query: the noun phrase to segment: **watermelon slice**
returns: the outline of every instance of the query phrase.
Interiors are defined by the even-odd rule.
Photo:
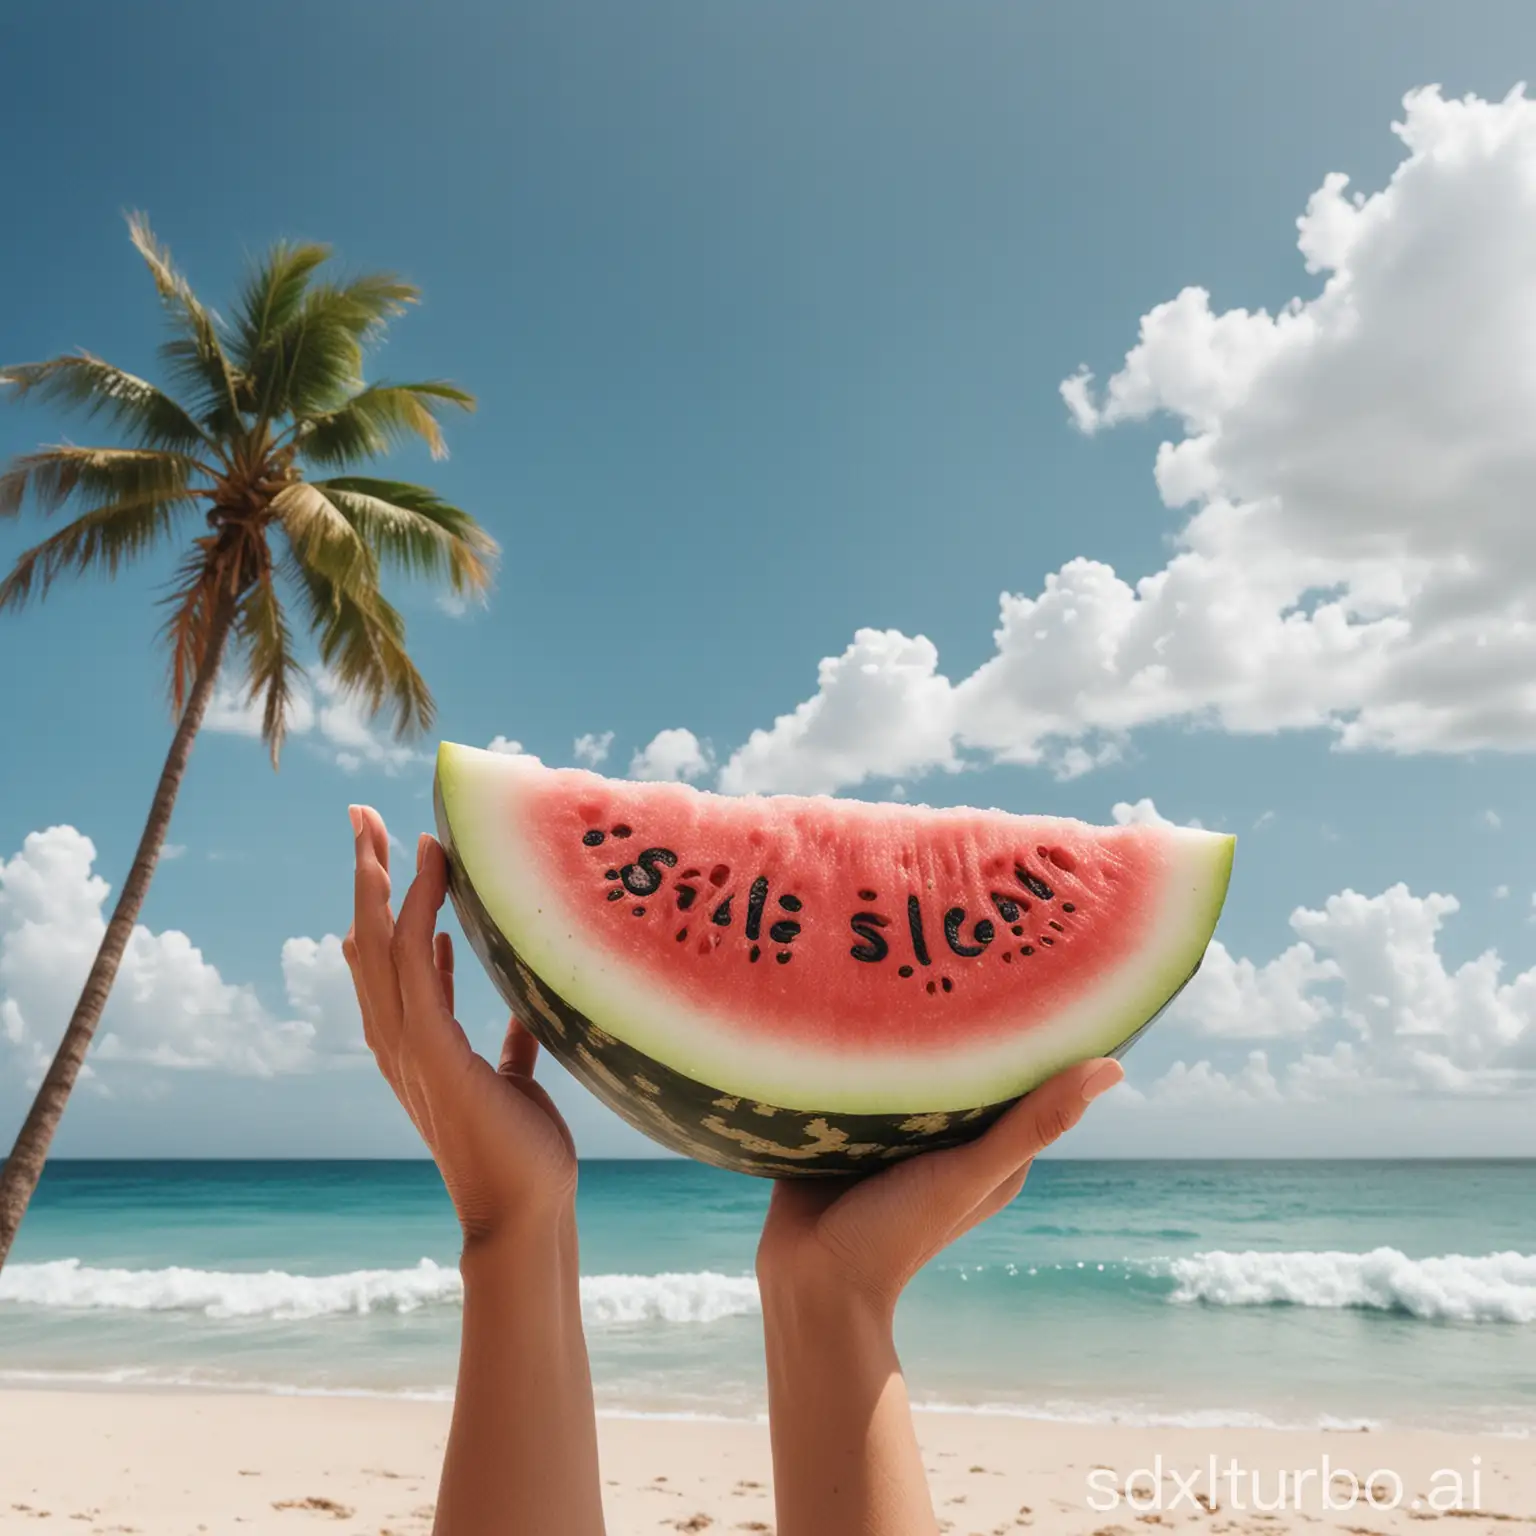
[[[855,1171],[976,1136],[1014,1100],[1064,1065],[1122,1051],[1162,1011],[1198,968],[1225,899],[1233,853],[1232,837],[1164,825],[1097,828],[1073,820],[816,798],[719,796],[674,783],[631,783],[444,742],[436,766],[436,822],[450,861],[450,891],[465,932],[508,1003],[547,1048],[625,1119],[673,1149],[720,1166],[771,1176]]]

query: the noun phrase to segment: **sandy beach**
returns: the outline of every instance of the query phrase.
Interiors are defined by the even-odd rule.
[[[961,1536],[993,1536],[1020,1530],[1111,1536],[1152,1525],[1198,1527],[1213,1533],[1273,1533],[1322,1527],[1360,1535],[1426,1529],[1424,1522],[1450,1521],[1458,1536],[1536,1529],[1536,1456],[1529,1440],[1405,1431],[1329,1432],[1074,1425],[962,1414],[924,1415],[918,1420],[942,1530]],[[51,1390],[0,1392],[0,1533],[52,1530],[170,1536],[241,1530],[260,1536],[326,1531],[342,1536],[422,1536],[430,1529],[438,1465],[447,1424],[447,1405],[398,1400]],[[773,1532],[768,1433],[762,1424],[605,1417],[600,1426],[610,1536],[653,1536],[670,1531]],[[1374,1485],[1374,1507],[1364,1493],[1348,1508],[1321,1509],[1317,1473],[1336,1472],[1335,1502],[1347,1502],[1350,1474]],[[1125,1502],[1126,1481],[1140,1470],[1133,1509]]]

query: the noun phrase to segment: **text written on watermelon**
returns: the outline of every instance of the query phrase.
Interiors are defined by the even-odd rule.
[[[913,964],[900,959],[898,974],[905,978],[934,963],[929,933],[957,959],[971,961],[993,952],[1011,964],[1015,953],[1027,958],[1037,953],[1036,944],[1050,949],[1067,928],[1056,916],[1027,918],[1036,902],[1048,907],[1058,902],[1057,891],[1020,857],[1011,871],[1016,890],[989,890],[987,899],[1014,940],[1033,939],[1016,945],[1003,941],[991,915],[971,920],[964,905],[945,906],[930,927],[920,894],[907,893],[899,922],[877,908],[878,892],[864,888],[856,894],[865,907],[849,914],[845,921],[855,941],[847,950],[852,960],[876,965],[892,957],[894,945],[910,953]],[[732,877],[728,865],[716,864],[713,868],[685,867],[677,873],[672,891],[677,913],[688,914],[705,897],[697,915],[715,929],[730,929],[741,915],[750,962],[760,961],[765,931],[779,965],[791,962],[793,944],[809,917],[801,897],[789,891],[775,896],[775,911],[794,915],[769,919],[770,879],[759,873],[748,887],[743,913],[735,909],[737,890],[724,890]],[[646,917],[646,901],[656,896],[681,861],[675,850],[656,846],[643,849],[633,861],[605,869],[608,902],[632,900],[631,915]],[[623,842],[633,838],[633,828],[621,822],[608,832],[590,827],[580,837],[584,846],[596,850],[612,839]],[[1076,862],[1064,850],[1041,847],[1035,851],[1041,862],[1070,872]],[[1068,917],[1078,910],[1072,901],[1060,901],[1057,910]],[[691,932],[685,924],[675,935],[679,943],[687,942]],[[713,948],[717,938],[701,938],[700,952]],[[1026,925],[1051,930],[1026,936]],[[941,983],[947,993],[953,985],[946,976]]]

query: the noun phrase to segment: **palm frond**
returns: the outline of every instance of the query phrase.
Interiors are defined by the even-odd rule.
[[[238,392],[242,409],[260,423],[270,423],[288,413],[289,377],[296,351],[302,348],[305,336],[302,315],[313,273],[330,255],[328,247],[313,244],[298,246],[281,243],[270,252],[251,277],[242,296],[237,322],[235,350],[241,373]],[[349,354],[340,358],[344,373],[349,361]]]
[[[137,500],[120,501],[88,510],[39,544],[23,552],[0,585],[0,610],[23,607],[36,587],[38,596],[44,596],[56,579],[67,571],[84,572],[98,567],[110,576],[169,536],[181,514],[193,503],[188,497],[150,495]]]
[[[341,477],[314,483],[367,544],[381,562],[408,574],[445,579],[456,594],[478,596],[488,591],[499,551],[495,540],[465,511],[446,503],[428,489],[410,483],[361,477]]]
[[[359,699],[370,716],[390,707],[394,714],[394,735],[401,739],[419,734],[430,726],[436,709],[429,689],[404,648],[404,618],[377,592],[346,591],[332,584],[319,571],[289,559],[284,568],[306,603],[308,624],[316,636],[320,660],[346,694]]]
[[[302,417],[333,412],[344,406],[348,397],[363,388],[363,355],[365,345],[382,331],[389,318],[398,315],[419,296],[416,288],[387,273],[361,277],[343,285],[313,285],[281,338],[281,385],[270,397],[270,414]]]
[[[303,457],[318,465],[341,468],[388,452],[394,447],[415,437],[427,444],[434,460],[448,457],[439,421],[441,407],[449,404],[469,412],[475,408],[475,397],[441,380],[399,384],[381,382],[368,386],[335,411],[301,421],[295,440]]]
[[[83,408],[89,418],[103,414],[143,446],[183,451],[206,447],[218,452],[216,446],[189,413],[178,402],[148,382],[83,351],[43,362],[0,367],[0,384],[10,385],[18,401],[34,394],[41,401]]]
[[[33,454],[16,456],[0,475],[0,517],[17,513],[29,492],[44,514],[55,512],[76,492],[100,500],[135,502],[155,497],[179,498],[187,493],[191,475],[201,470],[212,474],[198,461],[183,454],[150,449],[97,448],[57,444]]]
[[[271,504],[286,535],[296,561],[304,568],[314,570],[339,590],[355,593],[373,589],[377,585],[378,561],[369,545],[319,486],[298,480],[281,490]]]
[[[283,240],[274,245],[253,270],[245,284],[236,310],[233,359],[244,374],[255,381],[263,353],[291,322],[301,308],[312,274],[331,256],[330,246],[312,243],[294,244]]]
[[[238,637],[245,651],[249,701],[263,698],[262,736],[269,749],[274,769],[278,764],[287,729],[288,712],[293,698],[293,684],[304,672],[292,653],[292,636],[269,568],[265,570],[244,598],[238,616]]]
[[[197,408],[204,426],[215,435],[234,433],[241,425],[236,375],[224,348],[217,316],[200,302],[190,285],[172,264],[168,250],[156,240],[144,215],[136,213],[129,216],[130,238],[147,264],[171,322],[181,334],[161,347],[160,354],[175,375],[201,394]]]
[[[213,535],[196,538],[179,564],[175,584],[161,602],[172,610],[161,632],[170,650],[169,691],[173,712],[179,717],[202,662],[210,639],[217,601],[227,573],[219,563],[219,539]]]
[[[390,319],[400,315],[420,298],[420,289],[391,273],[364,274],[341,284],[319,286],[310,290],[306,305],[310,322],[334,323],[348,330],[360,343],[376,338]]]

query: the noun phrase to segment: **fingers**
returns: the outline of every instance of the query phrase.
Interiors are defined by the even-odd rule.
[[[446,859],[435,839],[424,838],[419,847],[417,874],[401,906],[390,948],[399,986],[406,1048],[424,1072],[430,1074],[463,1062],[472,1053],[465,1036],[445,1003],[439,950],[435,940],[435,922],[446,895]]]
[[[498,1070],[502,1076],[527,1079],[533,1076],[539,1050],[538,1041],[515,1015],[510,1019],[502,1050]]]
[[[1067,1068],[1031,1092],[1005,1113],[993,1127],[971,1145],[956,1150],[956,1159],[969,1165],[967,1169],[991,1188],[995,1188],[1079,1123],[1091,1101],[1123,1079],[1124,1072],[1116,1060],[1098,1058]]]
[[[434,942],[434,954],[441,996],[447,1012],[453,1014],[455,1010],[454,965],[454,952],[451,936],[444,931],[436,935]]]
[[[390,947],[395,922],[389,906],[388,837],[382,821],[370,807],[356,806],[348,808],[355,834],[354,920],[343,948],[349,964],[362,1011],[366,1038],[376,1054],[392,1055],[399,1034],[400,1004]]]
[[[948,1242],[953,1242],[970,1230],[988,1220],[1010,1204],[1021,1192],[1033,1163],[1028,1163],[1011,1175],[985,1197],[955,1228],[950,1235]]]

